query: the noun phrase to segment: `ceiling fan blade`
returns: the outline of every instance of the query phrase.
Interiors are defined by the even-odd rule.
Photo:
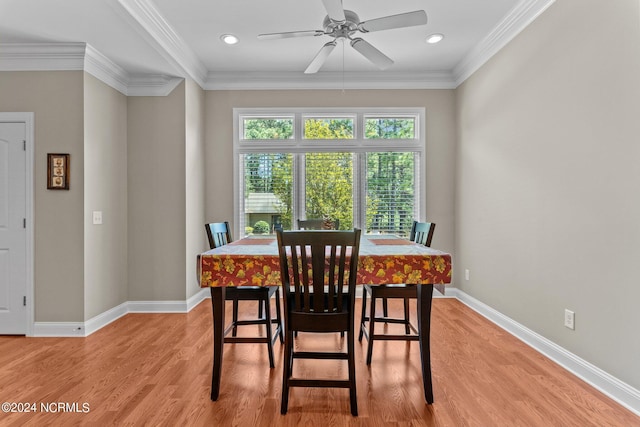
[[[361,38],[356,38],[351,41],[351,46],[380,69],[384,70],[388,68],[395,62],[370,44]]]
[[[332,51],[336,46],[336,42],[335,40],[325,44],[314,58],[307,68],[304,72],[306,74],[312,74],[317,72],[324,63],[327,58]]]
[[[362,22],[358,25],[358,29],[363,32],[369,32],[422,25],[427,24],[427,16],[424,10],[416,11],[384,17]]]
[[[325,34],[323,30],[308,30],[304,31],[296,31],[290,32],[272,33],[260,34],[256,37],[261,40],[268,40],[290,38],[298,37],[315,36],[321,36]]]
[[[325,8],[329,17],[332,21],[339,22],[345,22],[346,20],[344,9],[342,5],[342,0],[322,0]]]

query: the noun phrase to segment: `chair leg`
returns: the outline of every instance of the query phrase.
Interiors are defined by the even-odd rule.
[[[238,312],[238,299],[234,297],[233,302],[232,317],[233,325],[232,336],[235,337],[237,336],[237,332]]]
[[[261,304],[259,304],[258,309],[258,319],[263,319],[263,305]]]
[[[370,306],[371,306],[369,318],[369,333],[367,350],[366,365],[371,365],[373,343],[374,339],[375,318],[375,314],[376,298],[375,293],[372,292]]]
[[[356,386],[355,359],[354,340],[354,333],[353,322],[351,322],[350,331],[348,331],[348,369],[349,381],[350,399],[351,413],[354,417],[358,415],[357,401]]]
[[[410,334],[410,330],[409,323],[410,319],[409,308],[409,298],[404,298],[404,316],[405,328],[405,332],[407,335]]]
[[[292,368],[293,357],[292,353],[293,341],[293,333],[290,331],[286,331],[285,338],[285,344],[283,366],[283,382],[282,386],[281,409],[281,414],[286,414],[288,409],[289,385],[289,380],[291,376]]]
[[[274,361],[273,347],[272,332],[272,326],[270,308],[270,300],[267,293],[267,295],[264,300],[258,302],[261,308],[264,304],[266,335],[268,339],[267,345],[268,347],[268,352],[270,368],[275,368]]]
[[[382,301],[383,313],[383,317],[388,317],[388,309],[387,298],[383,296]]]
[[[361,342],[363,337],[366,318],[366,306],[367,294],[368,292],[366,286],[363,286],[362,303],[361,316],[360,329],[358,339],[359,342]]]
[[[284,343],[284,327],[282,321],[281,315],[280,298],[280,292],[278,288],[275,293],[276,315],[277,324],[279,328],[278,333],[280,340],[281,343]]]

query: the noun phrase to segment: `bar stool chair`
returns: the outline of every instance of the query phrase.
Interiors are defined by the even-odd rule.
[[[237,287],[226,287],[225,292],[225,300],[233,301],[232,323],[224,329],[224,343],[266,343],[268,348],[269,363],[271,368],[274,368],[273,345],[279,336],[280,340],[284,344],[284,336],[281,316],[279,287],[273,286],[239,286]],[[228,244],[232,241],[229,223],[225,222],[205,224],[210,247],[212,249]],[[258,301],[258,318],[238,320],[238,301]],[[264,325],[266,330],[266,337],[237,337],[237,326]],[[275,294],[276,316],[275,320],[271,318],[271,299]],[[276,325],[275,332],[271,325]],[[226,336],[231,332],[231,337]]]
[[[360,229],[351,231],[303,231],[277,232],[278,244],[284,298],[285,336],[281,414],[288,413],[289,387],[349,388],[351,415],[357,416],[356,378],[354,340],[354,302],[360,240]],[[316,378],[302,377],[303,371],[294,373],[293,366],[297,359],[343,360],[347,362],[347,379]],[[296,331],[326,334],[340,332],[347,332],[345,347],[338,351],[331,344],[322,351],[302,351],[294,346],[294,335]]]
[[[368,341],[366,364],[371,365],[373,344],[374,340],[396,340],[419,341],[418,329],[410,322],[409,305],[410,299],[417,299],[417,287],[413,284],[388,284],[375,286],[365,285],[362,300],[361,323],[358,341],[362,341],[364,335]],[[436,223],[420,222],[414,221],[411,229],[410,240],[417,243],[430,247]],[[405,334],[375,334],[375,322],[403,324],[405,328]],[[389,318],[388,313],[387,299],[403,299],[404,307],[404,318]],[[377,299],[382,299],[383,317],[376,317],[376,303]],[[367,294],[371,297],[369,316],[367,315],[366,308]]]

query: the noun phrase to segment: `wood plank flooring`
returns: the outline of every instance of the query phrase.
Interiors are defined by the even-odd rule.
[[[418,342],[380,341],[375,343],[371,367],[365,365],[366,343],[356,344],[359,417],[350,416],[348,390],[326,389],[295,389],[291,391],[288,415],[279,413],[282,375],[282,345],[276,344],[276,369],[269,369],[266,346],[259,344],[226,344],[225,348],[222,383],[218,402],[210,401],[212,346],[210,300],[206,300],[188,314],[129,314],[86,338],[46,338],[0,337],[0,402],[36,403],[37,413],[0,413],[0,426],[51,425],[252,426],[407,426],[640,426],[640,418],[589,386],[454,299],[436,299],[433,304],[432,323],[432,361],[435,403],[430,406],[423,403]],[[346,375],[346,362],[322,361],[304,364],[299,360],[297,375],[320,374],[330,378]],[[305,349],[316,349],[328,343],[338,348],[345,344],[338,335],[319,338],[311,334],[300,334],[296,344]],[[41,405],[59,402],[64,406],[48,406],[56,412],[43,412]],[[402,307],[394,302],[389,304],[391,312],[399,315]]]

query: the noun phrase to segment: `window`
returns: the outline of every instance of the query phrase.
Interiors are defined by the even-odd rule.
[[[247,140],[274,139],[278,140],[289,139],[293,137],[293,118],[287,117],[243,117],[243,139]]]
[[[415,139],[415,118],[411,117],[365,117],[365,138],[372,139]]]
[[[421,207],[424,203],[424,176],[420,167],[424,153],[424,109],[391,110],[371,110],[367,109],[275,110],[234,109],[235,204],[236,234],[241,236],[267,228],[273,232],[275,228],[297,229],[297,219],[328,218],[338,221],[340,229],[362,228],[366,233],[392,233],[408,236],[413,219],[421,219]]]
[[[391,232],[395,234],[407,235],[411,227],[417,207],[415,202],[416,198],[415,189],[415,154],[410,152],[375,152],[367,154],[366,183],[366,231],[371,232]]]
[[[316,139],[320,140],[331,139],[353,139],[353,118],[328,118],[313,117],[304,119],[304,139]]]

